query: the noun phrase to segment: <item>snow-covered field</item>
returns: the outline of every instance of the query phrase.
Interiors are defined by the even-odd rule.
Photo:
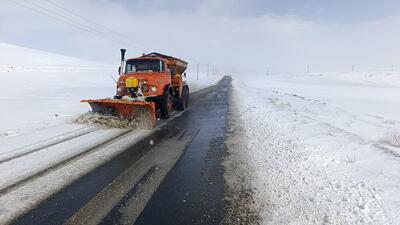
[[[234,134],[228,143],[231,148],[231,158],[237,161],[240,168],[250,174],[248,180],[255,189],[255,198],[265,224],[400,224],[400,118],[400,74],[391,72],[377,72],[369,73],[355,72],[346,74],[328,74],[257,76],[235,76],[233,83],[234,114],[237,119],[233,126]]]
[[[100,97],[106,95],[112,95],[113,91],[113,81],[109,76],[115,73],[115,69],[112,65],[102,64],[25,48],[2,43],[0,45],[0,140],[13,136],[29,133],[66,123],[66,118],[70,118],[75,114],[81,113],[87,111],[87,106],[78,102],[79,100],[86,97]]]

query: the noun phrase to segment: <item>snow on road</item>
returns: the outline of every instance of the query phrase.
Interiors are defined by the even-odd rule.
[[[400,137],[400,133],[396,133],[400,127],[400,75],[386,72],[374,73],[322,74],[313,75],[236,76],[233,82],[234,113],[238,120],[233,124],[234,134],[228,142],[232,154],[231,158],[237,161],[240,168],[250,174],[250,183],[255,189],[256,202],[264,219],[264,224],[400,224],[400,147],[395,139]]]

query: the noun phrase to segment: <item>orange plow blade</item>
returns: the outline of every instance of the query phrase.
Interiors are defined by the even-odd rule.
[[[134,101],[128,101],[112,99],[98,99],[96,100],[81,100],[81,102],[85,102],[89,103],[92,109],[92,112],[101,114],[105,115],[109,115],[118,117],[122,119],[133,120],[144,114],[149,120],[153,128],[156,122],[156,117],[155,104],[154,102]]]

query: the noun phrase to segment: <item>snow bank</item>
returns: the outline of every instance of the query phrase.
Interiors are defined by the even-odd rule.
[[[188,71],[187,74],[186,81],[188,82],[190,90],[191,93],[196,92],[203,89],[216,84],[220,80],[222,79],[223,75],[219,74],[212,74],[214,75],[209,74],[208,77],[206,73],[200,73],[198,79],[197,78],[197,74],[194,72]]]
[[[328,74],[285,76],[247,76],[245,80],[238,76],[234,79],[234,94],[236,115],[243,124],[235,126],[236,138],[231,139],[232,152],[245,160],[238,164],[252,172],[251,184],[256,188],[256,199],[261,208],[264,224],[399,224],[400,206],[400,149],[394,145],[389,146],[382,140],[382,136],[387,137],[386,131],[399,127],[400,122],[397,118],[400,112],[399,83],[400,79],[379,71],[374,77],[369,73],[339,74]],[[389,76],[390,81],[384,80]]]

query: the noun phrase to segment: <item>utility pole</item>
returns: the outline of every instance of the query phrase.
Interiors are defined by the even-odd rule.
[[[352,64],[352,72],[354,72],[354,64]]]
[[[199,80],[199,64],[197,64],[197,80]]]
[[[209,64],[207,64],[207,78],[209,75]]]
[[[310,65],[307,65],[307,72],[310,73]]]
[[[269,76],[269,67],[267,70],[267,76]]]

